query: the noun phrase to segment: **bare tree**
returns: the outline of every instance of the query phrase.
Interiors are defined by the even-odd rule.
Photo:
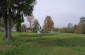
[[[34,16],[32,14],[31,16],[27,16],[27,19],[29,23],[30,27],[29,26],[30,30],[31,31],[32,31],[34,20]]]

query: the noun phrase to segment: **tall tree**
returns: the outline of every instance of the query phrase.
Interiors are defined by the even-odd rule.
[[[31,32],[33,27],[34,21],[34,17],[31,13],[31,16],[27,16],[27,19],[29,23],[30,27],[29,26]]]
[[[47,16],[44,21],[43,31],[46,32],[48,32],[52,30],[54,26],[54,24],[51,17],[49,16]]]
[[[36,21],[35,19],[34,23],[33,27],[34,25],[33,30],[35,32],[37,32],[39,28],[40,25],[37,19]]]
[[[35,5],[35,0],[0,0],[0,20],[2,18],[4,20],[5,28],[5,38],[9,40],[10,38],[11,40],[11,23],[13,22],[17,23],[14,21],[18,19],[23,19],[21,18],[23,14],[26,15],[30,15],[32,13],[34,5]]]
[[[81,17],[80,20],[79,24],[78,25],[77,32],[80,33],[85,34],[85,17]]]

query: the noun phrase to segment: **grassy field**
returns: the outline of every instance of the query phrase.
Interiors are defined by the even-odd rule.
[[[43,34],[29,33],[13,33],[12,36],[13,34],[13,39],[10,41],[3,40],[3,33],[0,33],[0,55],[85,55],[85,35],[81,34],[76,34],[68,33],[70,34],[66,33],[62,33],[48,34]]]

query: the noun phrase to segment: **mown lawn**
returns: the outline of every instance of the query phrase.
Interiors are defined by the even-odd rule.
[[[60,33],[48,34],[44,34],[30,33],[13,33],[12,36],[13,34],[13,39],[11,41],[7,41],[3,39],[3,35],[4,37],[3,33],[0,33],[0,55],[85,55],[85,35],[83,34],[79,34],[65,33]]]

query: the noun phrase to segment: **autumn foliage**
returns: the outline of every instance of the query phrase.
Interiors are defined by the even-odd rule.
[[[52,31],[52,30],[54,26],[54,24],[51,17],[49,16],[47,16],[44,21],[43,32],[48,32]]]

